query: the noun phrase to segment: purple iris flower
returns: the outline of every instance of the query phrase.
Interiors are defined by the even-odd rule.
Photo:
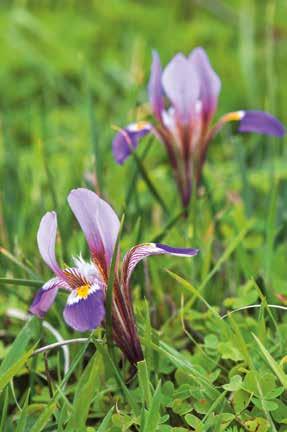
[[[105,300],[110,266],[120,225],[118,217],[109,204],[97,196],[97,194],[87,189],[80,188],[71,191],[68,197],[69,204],[81,227],[87,241],[90,253],[90,259],[87,263],[82,257],[74,258],[74,266],[61,269],[57,261],[55,253],[55,247],[57,231],[57,217],[55,212],[49,212],[45,214],[41,221],[37,236],[39,251],[44,261],[56,275],[39,289],[30,308],[31,313],[42,318],[54,302],[59,289],[64,289],[69,293],[63,315],[67,324],[74,329],[81,332],[87,331],[97,328],[103,321],[105,317]],[[130,290],[130,278],[135,267],[146,256],[166,254],[187,257],[196,255],[199,250],[191,248],[175,248],[157,243],[146,243],[135,246],[127,252],[120,269],[119,258],[116,265],[113,292],[112,317],[113,325],[113,337],[115,342],[120,348],[131,363],[135,363],[143,358],[142,352],[136,328]]]
[[[159,55],[154,51],[148,88],[149,99],[154,118],[153,124],[146,122],[133,123],[118,132],[113,141],[113,155],[118,164],[122,164],[137,146],[140,138],[152,132],[166,147],[167,151],[184,207],[188,206],[191,195],[192,178],[199,182],[208,147],[210,141],[226,122],[233,121],[239,121],[238,132],[251,132],[282,137],[285,133],[283,125],[274,117],[267,113],[260,111],[237,111],[226,114],[213,126],[212,121],[217,108],[217,102],[221,85],[220,79],[212,68],[207,55],[203,49],[199,47],[193,50],[188,57],[180,53],[175,56],[162,72]]]

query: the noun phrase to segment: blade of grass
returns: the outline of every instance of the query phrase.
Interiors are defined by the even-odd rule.
[[[161,382],[159,382],[153,396],[150,406],[150,408],[147,413],[144,427],[143,432],[154,432],[156,431],[159,424],[160,418],[161,393]]]
[[[150,409],[152,398],[150,386],[150,379],[146,361],[144,360],[143,360],[137,363],[139,386],[141,390],[143,407],[145,403],[148,409],[149,407]]]
[[[9,388],[8,386],[5,390],[4,395],[4,399],[2,407],[1,419],[0,428],[1,431],[5,431],[6,427],[7,414],[8,410],[9,400]]]
[[[270,367],[276,375],[283,386],[284,386],[285,390],[287,389],[287,376],[284,372],[280,365],[278,364],[277,363],[264,346],[259,339],[254,333],[252,333],[253,337],[255,340],[263,356],[267,362]]]
[[[156,243],[161,242],[168,233],[171,228],[173,228],[173,227],[184,214],[184,212],[186,211],[182,210],[177,215],[170,219],[170,220],[161,232],[152,239],[152,242]]]
[[[33,317],[28,321],[20,332],[11,346],[7,354],[1,364],[0,369],[0,377],[7,372],[20,357],[25,354],[28,346],[31,340],[37,340],[40,336],[40,323],[37,317]]]
[[[27,421],[28,417],[28,409],[30,393],[30,389],[28,389],[27,396],[26,396],[24,404],[18,421],[17,424],[16,432],[25,432],[26,428]]]
[[[163,209],[164,213],[168,215],[169,213],[168,209],[165,203],[154,185],[147,172],[141,160],[136,153],[137,152],[132,152],[132,156],[134,159],[137,165],[139,171],[150,192],[161,207]]]
[[[101,423],[97,430],[97,432],[108,432],[109,430],[109,425],[114,411],[114,407],[112,407],[108,412]]]
[[[0,393],[10,381],[22,368],[27,361],[31,356],[33,352],[36,345],[26,352],[16,361],[14,361],[12,366],[6,368],[4,373],[1,374],[0,379]]]
[[[40,288],[43,284],[44,286],[44,281],[38,280],[20,279],[15,278],[15,279],[0,277],[0,284],[6,284],[20,286],[28,286]]]
[[[37,275],[28,267],[23,263],[17,259],[14,255],[12,255],[9,251],[2,247],[0,247],[0,253],[7,258],[12,262],[18,266],[20,268],[33,277],[37,277]]]
[[[110,355],[109,351],[105,349],[102,345],[98,344],[96,344],[97,348],[102,354],[104,359],[106,360],[114,374],[117,382],[122,391],[123,394],[131,408],[136,416],[140,415],[139,407],[138,406],[133,396],[130,392],[126,385],[116,364],[112,357]]]

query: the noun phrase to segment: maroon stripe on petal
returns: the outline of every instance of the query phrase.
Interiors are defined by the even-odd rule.
[[[165,245],[158,243],[147,243],[143,244],[140,244],[134,247],[128,252],[124,258],[123,265],[123,280],[128,288],[130,278],[133,271],[137,264],[143,259],[149,256],[166,254],[184,257],[189,257],[197,255],[199,251],[198,249],[190,248],[176,248]]]
[[[110,263],[119,229],[119,220],[116,214],[110,205],[102,199],[95,193],[85,188],[79,188],[71,191],[68,197],[68,202],[82,229],[86,238],[93,260],[97,263],[106,277]]]

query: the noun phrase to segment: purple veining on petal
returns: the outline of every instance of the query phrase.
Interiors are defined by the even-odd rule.
[[[204,116],[206,122],[210,122],[216,110],[217,106],[217,101],[220,90],[221,84],[220,79],[211,66],[207,55],[203,48],[199,47],[193,50],[190,54],[189,59],[191,63],[193,69],[196,70],[200,84],[200,92],[199,96],[202,103],[202,112]]]
[[[238,130],[240,132],[253,132],[261,134],[271,135],[279,137],[283,137],[285,135],[285,131],[284,127],[280,121],[276,118],[270,114],[265,112],[259,111],[249,110],[251,111],[242,111],[242,118]]]
[[[149,98],[152,109],[157,120],[161,121],[162,115],[164,108],[164,103],[162,83],[161,80],[162,76],[162,72],[159,55],[156,51],[152,51],[153,58],[151,68],[151,73],[149,82],[148,87]]]
[[[41,220],[37,235],[38,248],[43,259],[48,266],[53,270],[56,275],[61,275],[62,272],[57,262],[55,254],[55,247],[57,231],[57,214],[53,211],[45,214]]]
[[[113,154],[115,161],[119,164],[123,164],[130,155],[137,147],[139,143],[139,140],[149,133],[151,131],[151,127],[148,123],[144,122],[142,123],[137,123],[131,124],[122,130],[118,132],[113,140],[112,147]]]
[[[143,259],[149,256],[156,255],[167,254],[184,257],[191,257],[197,255],[199,251],[198,249],[190,248],[176,248],[165,245],[158,243],[143,243],[145,244],[140,244],[130,249],[124,258],[123,263],[123,278],[126,284],[128,284],[132,273],[137,264]]]
[[[96,328],[100,325],[103,320],[105,315],[104,298],[104,294],[102,290],[99,289],[89,294],[86,298],[79,299],[76,303],[69,304],[69,299],[72,294],[69,296],[68,301],[63,313],[66,323],[75,330],[82,332],[92,330]]]
[[[191,63],[183,54],[179,53],[173,58],[163,71],[162,80],[164,90],[175,109],[179,122],[188,123],[191,119],[192,115],[195,111],[196,107],[196,102],[199,96],[200,85],[198,77],[196,72],[192,66]]]
[[[68,288],[64,281],[57,277],[50,280],[44,284],[42,288],[39,289],[29,309],[31,313],[41,318],[43,318],[46,313],[50,308],[54,302],[59,288],[63,288],[68,289]]]
[[[80,225],[86,237],[92,256],[97,258],[101,261],[104,256],[108,268],[110,263],[119,229],[119,220],[115,212],[109,204],[97,196],[97,194],[87,189],[79,188],[71,191],[68,197],[68,202]]]

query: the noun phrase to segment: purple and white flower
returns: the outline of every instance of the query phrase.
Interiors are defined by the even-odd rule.
[[[211,66],[207,55],[203,49],[199,47],[193,50],[188,57],[180,53],[174,56],[166,68],[162,71],[159,55],[154,51],[148,88],[149,99],[154,119],[154,124],[146,122],[133,123],[118,132],[113,141],[113,154],[117,163],[122,164],[137,146],[140,139],[151,132],[165,145],[181,197],[182,203],[186,209],[190,201],[193,177],[199,183],[208,147],[210,141],[226,122],[235,121],[239,122],[238,132],[251,132],[282,137],[285,133],[284,127],[276,118],[269,114],[261,111],[237,111],[226,114],[213,126],[212,122],[217,108],[217,103],[221,85],[220,79]]]
[[[87,189],[80,188],[71,191],[68,197],[68,202],[81,227],[87,241],[90,253],[90,261],[84,261],[82,257],[74,258],[74,266],[61,269],[57,261],[55,251],[57,228],[57,216],[55,212],[49,212],[45,214],[41,221],[37,237],[39,250],[43,259],[53,272],[55,276],[43,285],[38,291],[30,308],[31,313],[42,318],[54,302],[59,289],[65,289],[68,293],[67,302],[63,313],[64,319],[69,326],[78,331],[82,332],[95,329],[102,323],[105,317],[105,300],[111,262],[119,230],[120,223],[116,214],[109,204],[97,196],[97,194]],[[142,352],[136,328],[130,290],[130,279],[133,271],[139,261],[148,256],[166,254],[178,256],[189,257],[196,255],[199,250],[191,248],[173,248],[169,246],[157,243],[146,243],[135,246],[125,255],[121,268],[118,259],[116,265],[113,292],[112,316],[114,340],[132,364],[144,358]]]

